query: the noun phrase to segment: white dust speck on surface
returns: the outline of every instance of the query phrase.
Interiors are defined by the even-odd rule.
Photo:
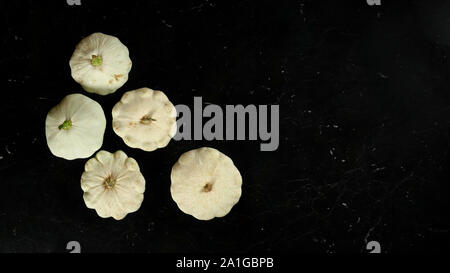
[[[384,74],[380,72],[378,74],[380,78],[386,79],[390,77],[389,76]]]
[[[6,152],[10,155],[13,153],[9,150],[9,145],[6,145],[5,148]]]
[[[333,156],[334,154],[335,149],[333,146],[329,151],[330,155]]]
[[[386,169],[386,167],[379,167],[377,168],[372,172],[376,173],[382,171]]]
[[[161,20],[162,23],[169,28],[172,28],[174,26],[168,23],[164,20]]]

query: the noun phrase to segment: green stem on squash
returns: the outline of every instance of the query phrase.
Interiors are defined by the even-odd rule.
[[[96,67],[101,65],[103,61],[101,56],[93,55],[92,54],[91,64]]]
[[[72,126],[72,124],[71,120],[67,120],[65,121],[58,127],[61,131],[61,129],[65,130],[69,130]]]

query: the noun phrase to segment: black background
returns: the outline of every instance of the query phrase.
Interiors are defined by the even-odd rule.
[[[441,0],[419,5],[419,1],[382,1],[382,6],[370,6],[364,1],[205,1],[82,1],[82,6],[70,6],[64,1],[1,1],[0,150],[0,252],[66,252],[67,241],[79,241],[84,252],[366,252],[366,242],[373,240],[379,241],[383,252],[440,252],[448,249],[450,224],[448,215],[449,201],[450,66],[448,59],[450,48],[450,4]],[[111,109],[125,91],[142,87],[163,90],[174,104],[193,105],[193,96],[203,96],[203,101],[224,106],[228,104],[280,104],[280,148],[274,152],[259,152],[259,141],[173,141],[165,148],[149,153],[127,147],[111,128]],[[76,92],[83,93],[101,103],[107,116],[107,128],[102,149],[112,152],[121,149],[137,160],[147,181],[144,201],[140,209],[123,220],[103,219],[84,206],[80,178],[86,160],[67,161],[53,156],[47,147],[44,126],[46,113],[65,96]],[[170,197],[170,169],[182,153],[203,146],[214,147],[231,157],[243,175],[243,196],[227,217],[204,222],[182,213]],[[101,96],[86,93],[70,76],[69,60],[76,44],[85,36],[98,31],[117,36],[129,48],[133,66],[127,83],[113,95]]]

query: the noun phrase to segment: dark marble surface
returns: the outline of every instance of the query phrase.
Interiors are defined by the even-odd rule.
[[[383,1],[381,6],[368,6],[365,1],[181,1],[177,4],[171,1],[82,1],[82,6],[69,6],[63,1],[2,1],[0,12],[1,27],[0,136],[0,252],[66,252],[66,243],[75,239],[81,243],[83,252],[366,252],[366,242],[373,240],[380,242],[383,252],[437,252],[448,251],[450,225],[449,220],[450,67],[448,56],[450,49],[450,4],[440,0],[421,5],[418,1]],[[121,149],[138,161],[147,180],[145,199],[139,211],[129,215],[121,222],[99,218],[94,211],[86,208],[82,198],[80,179],[85,160],[68,161],[54,157],[47,148],[44,129],[45,117],[49,109],[69,93],[83,92],[80,86],[71,79],[68,62],[77,41],[95,31],[116,35],[127,45],[134,63],[128,83],[114,94],[105,97],[87,94],[102,104],[108,121],[103,149],[110,151]],[[260,152],[258,141],[173,141],[164,149],[149,153],[127,147],[111,128],[111,109],[125,91],[145,86],[165,91],[174,104],[193,105],[193,96],[202,96],[204,102],[219,104],[280,104],[280,148],[274,152]],[[231,157],[243,175],[243,196],[227,217],[206,222],[198,221],[180,211],[170,197],[170,169],[181,153],[202,146],[215,147]]]

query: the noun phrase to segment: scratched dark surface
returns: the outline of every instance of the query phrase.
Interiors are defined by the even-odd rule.
[[[1,32],[0,51],[2,72],[0,78],[0,252],[66,252],[67,241],[80,241],[83,252],[366,252],[366,243],[375,240],[381,244],[382,252],[448,252],[450,224],[449,220],[450,66],[448,58],[450,51],[450,3],[443,0],[421,5],[416,1],[383,1],[381,6],[370,6],[364,1],[178,1],[106,2],[81,0],[82,6],[68,6],[65,1],[2,1],[0,10]],[[172,141],[166,148],[149,153],[127,147],[111,128],[111,109],[125,91],[146,86],[164,91],[174,104],[193,105],[193,96],[202,96],[204,102],[219,104],[280,104],[280,148],[274,152],[259,152],[259,141]],[[45,140],[44,122],[47,112],[65,96],[79,91],[101,103],[107,116],[107,128],[102,149],[112,152],[121,149],[137,160],[147,181],[144,201],[138,212],[129,215],[122,221],[101,218],[85,207],[79,180],[86,160],[67,161],[51,155]],[[231,157],[243,175],[243,194],[239,202],[226,217],[206,222],[198,221],[180,211],[170,196],[170,170],[182,152],[203,146],[214,147]],[[133,64],[128,83],[114,94],[103,97],[86,93],[71,77],[68,63],[75,46],[81,38],[98,31],[117,36],[128,46]]]

